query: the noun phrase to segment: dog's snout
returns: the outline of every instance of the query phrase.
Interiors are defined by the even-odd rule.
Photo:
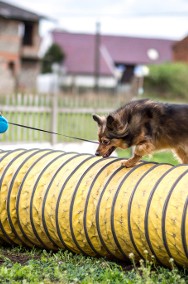
[[[96,156],[100,156],[100,152],[98,151],[96,151],[95,154]]]

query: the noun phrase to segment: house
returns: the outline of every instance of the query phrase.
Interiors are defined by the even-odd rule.
[[[60,30],[53,30],[47,38],[48,46],[53,43],[57,43],[61,47],[65,54],[65,60],[63,63],[65,73],[61,81],[64,86],[68,86],[75,85],[81,87],[94,87],[97,83],[99,87],[106,88],[115,88],[118,84],[126,86],[130,84],[136,72],[142,70],[141,66],[172,61],[172,47],[176,41],[164,39],[144,38],[110,35],[73,33]]]
[[[188,63],[188,36],[186,36],[186,37],[179,41],[175,43],[174,42],[173,49],[173,60],[176,61],[187,63]]]
[[[36,87],[36,79],[40,71],[40,65],[39,58],[38,54],[41,40],[39,34],[39,21],[44,17],[35,13],[26,10],[5,2],[0,1],[0,93],[8,93],[20,90],[23,91],[33,91]]]

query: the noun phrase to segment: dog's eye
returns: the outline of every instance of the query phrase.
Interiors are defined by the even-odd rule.
[[[105,145],[109,145],[110,143],[110,141],[108,140],[102,140],[102,144]]]

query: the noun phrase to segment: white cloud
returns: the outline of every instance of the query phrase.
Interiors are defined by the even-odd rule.
[[[158,0],[145,0],[139,1],[139,0],[130,1],[130,3],[129,9],[134,12],[136,13],[158,13],[170,12],[175,11],[173,12],[182,11],[182,12],[187,8],[188,10],[188,3],[184,3],[186,2],[183,0],[164,0],[166,1]]]
[[[119,34],[130,35],[173,38],[179,39],[188,33],[188,1],[182,0],[121,0],[117,1],[111,0],[97,0],[93,1],[83,0],[21,0],[9,0],[10,3],[16,4],[39,13],[46,15],[59,21],[59,23],[45,22],[42,26],[41,30],[43,35],[48,29],[56,26],[60,26],[68,30],[79,32],[95,32],[95,25],[96,21],[101,21],[101,29],[103,33]],[[187,12],[187,16],[186,14],[178,16],[178,12]],[[173,18],[171,14],[165,16],[166,11],[170,13],[174,12]],[[161,12],[163,16],[156,15]]]

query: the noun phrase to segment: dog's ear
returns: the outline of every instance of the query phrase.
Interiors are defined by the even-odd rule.
[[[104,122],[104,117],[102,117],[96,114],[93,114],[93,118],[95,122],[96,121],[98,125],[98,126],[102,126]]]
[[[108,115],[107,118],[107,125],[110,125],[114,123],[115,121],[114,117],[112,115]]]
[[[109,130],[113,131],[116,127],[117,129],[117,122],[112,115],[108,115],[107,117],[107,121],[106,125],[108,129]]]
[[[120,120],[119,117],[113,117],[112,115],[108,115],[107,118],[107,120],[106,125],[108,130],[111,131],[112,131],[118,135],[120,135],[124,133],[126,131],[128,123],[123,124]]]

